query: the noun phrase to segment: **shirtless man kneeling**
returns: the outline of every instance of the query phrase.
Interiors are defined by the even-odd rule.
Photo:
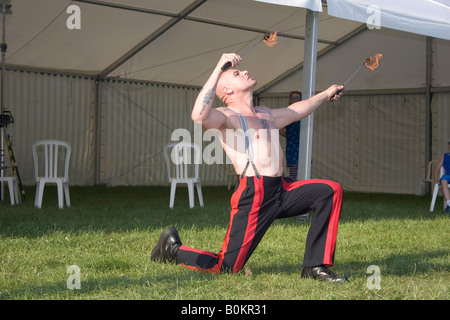
[[[326,180],[313,179],[290,182],[283,179],[283,156],[278,137],[278,130],[311,114],[324,102],[339,98],[344,87],[340,85],[333,85],[326,90],[308,99],[294,103],[285,108],[275,109],[253,105],[253,91],[257,82],[249,76],[248,72],[235,69],[242,60],[238,54],[223,54],[197,98],[191,115],[192,120],[200,124],[205,129],[218,129],[222,145],[240,178],[231,199],[230,221],[221,250],[218,254],[191,248],[183,245],[175,227],[168,228],[163,231],[151,255],[152,261],[166,261],[178,263],[194,270],[218,273],[225,272],[239,272],[246,263],[268,229],[275,219],[298,216],[313,211],[310,228],[307,236],[301,276],[333,282],[341,282],[348,279],[344,276],[338,275],[329,269],[333,264],[338,225],[342,204],[342,188],[338,183]],[[213,109],[214,94],[218,96],[227,106]],[[223,72],[221,68],[226,62],[231,62],[232,67]],[[227,140],[227,131],[231,129],[235,134]],[[244,143],[235,143],[236,135]]]

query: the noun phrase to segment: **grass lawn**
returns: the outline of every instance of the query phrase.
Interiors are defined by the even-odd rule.
[[[203,187],[205,208],[188,209],[187,189],[178,188],[174,209],[169,210],[169,187],[70,187],[72,207],[61,210],[57,208],[56,188],[46,187],[42,209],[33,208],[34,188],[26,188],[27,198],[22,205],[11,207],[8,200],[0,203],[0,299],[78,299],[225,300],[313,300],[317,299],[376,300],[394,299],[403,300],[449,300],[449,268],[450,236],[449,217],[443,214],[441,208],[442,198],[438,199],[436,212],[429,213],[430,196],[344,193],[344,202],[339,229],[334,272],[347,274],[350,281],[341,285],[300,278],[305,241],[309,225],[294,218],[275,221],[240,274],[207,274],[194,272],[173,264],[150,262],[150,253],[162,230],[171,225],[176,225],[184,245],[217,253],[221,246],[228,224],[230,191],[221,187]],[[81,289],[68,290],[68,266],[79,266]],[[379,269],[380,290],[373,287],[375,274],[366,272],[370,265]]]

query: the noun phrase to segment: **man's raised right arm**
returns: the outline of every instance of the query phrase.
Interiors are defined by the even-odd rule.
[[[202,125],[203,129],[219,128],[223,125],[227,118],[220,112],[212,108],[214,101],[216,89],[219,80],[222,73],[221,67],[227,62],[231,62],[233,66],[238,65],[241,59],[237,54],[223,54],[221,58],[197,97],[191,115],[192,120]]]

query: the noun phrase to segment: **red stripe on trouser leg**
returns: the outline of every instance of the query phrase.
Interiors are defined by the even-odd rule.
[[[328,185],[334,189],[333,201],[328,227],[325,247],[324,258],[324,265],[331,266],[333,263],[333,257],[335,250],[339,219],[342,205],[343,190],[340,184],[329,181]]]
[[[179,248],[177,255],[177,262],[182,266],[192,270],[210,273],[220,273],[221,271],[225,253],[229,242],[229,236],[233,219],[238,211],[238,203],[241,196],[246,187],[246,180],[241,180],[237,189],[231,198],[231,203],[232,209],[230,213],[230,223],[222,246],[222,250],[217,255],[213,253],[184,246],[184,245]]]
[[[216,255],[212,253],[182,246],[179,250],[177,256],[177,262],[193,270],[219,273],[228,270],[236,273],[243,267],[274,219],[293,217],[313,210],[314,212],[305,247],[304,266],[311,266],[323,264],[332,265],[336,241],[338,223],[342,202],[342,189],[339,184],[325,180],[306,180],[289,183],[283,182],[283,187],[280,191],[281,178],[272,177],[263,177],[259,180],[253,177],[239,178],[239,185],[231,199],[230,221],[221,251]]]
[[[193,270],[199,271],[203,271],[209,273],[219,273],[217,266],[218,256],[211,252],[196,249],[181,245],[177,253],[177,261],[181,266],[186,267]]]
[[[255,194],[254,199],[251,210],[248,214],[248,220],[244,238],[242,245],[232,271],[235,272],[239,272],[245,263],[247,259],[247,255],[252,244],[254,238],[258,220],[259,211],[264,197],[263,178],[258,179],[255,177],[253,177],[255,190]]]
[[[233,223],[234,216],[238,213],[239,209],[238,207],[240,198],[241,198],[243,192],[247,187],[247,181],[246,177],[242,178],[239,175],[239,184],[238,189],[234,192],[230,201],[232,209],[230,213],[230,220],[226,235],[223,243],[222,248],[218,255],[219,256],[218,265],[219,271],[222,267],[223,261],[225,257],[229,243],[230,239],[230,234]]]
[[[182,250],[194,252],[202,255],[206,255],[211,257],[213,258],[217,258],[217,255],[213,253],[207,251],[191,248],[183,245],[181,246],[180,246],[179,250]]]

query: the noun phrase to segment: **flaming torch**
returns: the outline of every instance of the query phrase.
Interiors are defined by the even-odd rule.
[[[360,70],[364,65],[373,71],[375,69],[379,66],[379,59],[383,58],[382,57],[382,54],[379,53],[372,57],[371,56],[365,59],[364,63],[345,81],[343,85],[345,88],[345,86]],[[340,90],[336,93],[338,94],[343,90]],[[334,101],[333,97],[332,99],[331,97],[331,101]]]
[[[273,32],[264,34],[263,38],[262,38],[250,47],[240,55],[241,57],[252,49],[261,42],[264,41],[264,42],[267,46],[272,47],[276,45],[277,43],[277,31]],[[224,64],[221,69],[224,71],[231,67],[231,62],[228,62]]]

